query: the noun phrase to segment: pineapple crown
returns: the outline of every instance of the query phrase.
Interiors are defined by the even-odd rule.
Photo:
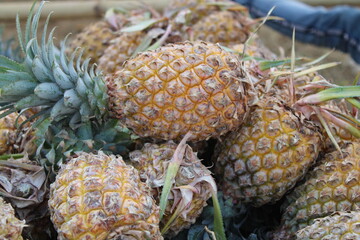
[[[107,153],[118,154],[122,154],[128,151],[127,147],[130,146],[136,136],[132,135],[130,131],[118,124],[118,120],[114,119],[111,119],[101,124],[91,121],[83,124],[76,129],[71,129],[70,127],[59,124],[52,124],[50,119],[46,119],[39,126],[36,132],[36,138],[35,142],[38,147],[37,152],[37,158],[42,166],[50,173],[57,173],[63,163],[72,157],[77,155],[78,152],[93,152],[100,149]],[[55,177],[52,174],[51,177]]]
[[[35,2],[32,7],[27,20],[25,34],[23,35],[21,30],[19,17],[17,17],[17,26],[20,48],[25,53],[25,58],[23,62],[19,63],[4,56],[0,56],[0,102],[1,110],[6,110],[2,116],[9,114],[16,111],[34,107],[41,107],[41,111],[35,116],[42,116],[36,121],[41,122],[48,118],[55,122],[64,121],[68,121],[69,125],[75,128],[79,123],[88,121],[95,118],[100,121],[106,116],[106,108],[107,96],[104,83],[100,74],[96,72],[94,66],[89,66],[90,58],[81,63],[81,51],[78,57],[76,51],[70,56],[69,61],[65,53],[65,44],[66,38],[61,44],[60,50],[56,48],[53,41],[54,29],[47,35],[47,30],[49,21],[51,14],[47,17],[43,30],[40,45],[37,37],[40,14],[45,3],[43,0],[36,11],[34,12]]]

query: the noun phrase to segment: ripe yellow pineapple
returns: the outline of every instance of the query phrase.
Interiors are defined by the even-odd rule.
[[[282,227],[274,235],[274,239],[292,239],[297,231],[311,224],[316,218],[328,216],[336,211],[346,211],[357,210],[360,205],[360,188],[358,181],[360,174],[360,145],[359,140],[346,144],[341,153],[337,150],[327,154],[312,171],[308,174],[304,183],[296,188],[288,197],[288,202],[285,202],[283,207],[284,211],[282,218]]]
[[[22,221],[16,218],[14,210],[10,204],[4,202],[4,201],[0,196],[0,239],[13,240],[21,240],[23,239],[21,235],[23,229],[25,225],[25,221]]]
[[[353,240],[360,239],[360,212],[356,211],[352,211],[348,212],[337,212],[327,217],[321,218],[316,219],[313,224],[300,230],[296,234],[296,240],[301,240],[305,239],[312,240]]]
[[[71,160],[61,168],[54,183],[50,186],[50,196],[49,205],[51,213],[51,219],[58,232],[60,239],[95,239],[99,240],[104,239],[162,239],[159,229],[159,209],[156,205],[151,195],[149,187],[145,184],[141,182],[137,170],[132,167],[125,164],[121,157],[109,156],[100,152],[97,154],[79,153],[79,155]]]
[[[189,146],[187,146],[182,163],[175,178],[165,213],[164,217],[161,221],[162,227],[166,226],[168,222],[176,211],[181,209],[180,214],[174,221],[169,223],[167,237],[175,236],[182,230],[189,227],[193,224],[200,215],[203,209],[207,205],[206,201],[211,197],[212,185],[207,181],[212,180],[211,173],[201,162]],[[170,162],[178,145],[171,141],[163,144],[154,144],[146,143],[142,149],[134,151],[130,153],[130,159],[135,168],[139,170],[140,178],[151,186],[155,198],[159,201],[162,187],[164,186],[166,173]]]
[[[205,17],[200,20],[192,27],[194,40],[201,40],[214,43],[218,43],[228,47],[237,43],[244,43],[248,39],[251,30],[249,18],[241,12],[237,11],[219,11],[213,13],[210,15]]]
[[[255,206],[260,206],[278,200],[302,178],[308,169],[315,161],[321,149],[321,135],[315,125],[304,119],[300,114],[293,111],[282,101],[274,97],[264,97],[255,104],[248,119],[239,129],[232,132],[225,136],[222,142],[219,142],[217,147],[218,155],[215,170],[220,181],[219,185],[226,197],[231,197],[238,201],[251,204]]]
[[[253,92],[251,83],[243,73],[238,57],[224,50],[215,44],[203,42],[186,43],[169,44],[154,51],[149,51],[139,54],[131,60],[127,61],[123,68],[114,75],[107,78],[107,84],[110,109],[115,116],[123,120],[127,127],[131,128],[138,135],[144,137],[150,137],[167,140],[179,139],[188,132],[192,132],[191,140],[198,141],[222,135],[235,128],[243,121],[247,112],[248,103]]]
[[[146,34],[141,31],[136,32],[123,33],[115,39],[111,41],[110,45],[106,48],[103,54],[100,58],[98,62],[98,68],[104,72],[104,74],[112,74],[121,69],[122,69],[124,62],[130,58],[134,53],[139,46]]]

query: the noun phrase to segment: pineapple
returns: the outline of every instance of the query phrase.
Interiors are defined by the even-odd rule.
[[[360,188],[358,182],[360,174],[360,144],[358,140],[347,144],[342,150],[342,154],[338,151],[334,151],[325,155],[315,168],[308,174],[305,182],[299,186],[288,196],[288,201],[283,205],[284,212],[282,218],[282,227],[275,234],[275,239],[292,239],[296,231],[305,227],[313,223],[314,219],[327,216],[337,211],[346,211],[357,210],[360,205]]]
[[[237,57],[214,44],[204,42],[169,44],[152,51],[146,51],[127,61],[123,68],[114,75],[107,75],[106,80],[85,62],[74,67],[74,54],[67,60],[63,44],[58,56],[54,54],[42,54],[43,50],[55,48],[52,44],[41,42],[42,47],[35,41],[28,42],[22,41],[21,46],[28,44],[27,51],[27,60],[22,64],[18,64],[7,62],[3,66],[5,74],[9,71],[13,71],[15,75],[21,76],[26,75],[26,80],[19,80],[15,77],[10,81],[0,81],[3,87],[10,88],[16,86],[16,95],[14,89],[4,92],[0,97],[0,104],[6,104],[6,109],[21,109],[39,106],[43,107],[41,119],[49,119],[52,124],[59,123],[76,127],[90,121],[101,122],[107,121],[109,116],[120,118],[124,125],[141,137],[149,137],[166,140],[179,139],[189,131],[193,133],[192,141],[198,141],[222,135],[238,126],[246,116],[248,105],[254,92],[252,84],[244,73]],[[38,26],[38,18],[30,17],[31,25]],[[36,38],[36,34],[28,31],[24,34]],[[43,1],[37,13],[43,8]]]
[[[311,122],[306,120],[298,113],[289,108],[285,103],[274,97],[269,96],[263,98],[256,103],[247,121],[237,130],[230,133],[224,137],[223,141],[218,143],[217,148],[218,155],[215,170],[220,182],[219,186],[223,191],[225,196],[234,198],[234,200],[246,203],[250,203],[255,206],[259,206],[277,201],[302,178],[311,165],[313,164],[318,156],[321,149],[321,142],[322,138],[318,128]]]
[[[309,108],[312,112],[311,106],[304,105],[298,106],[299,102],[304,99],[306,86],[313,80],[323,80],[321,76],[316,73],[309,73],[297,76],[293,79],[295,89],[294,98],[295,104],[289,92],[290,77],[288,75],[279,77],[273,75],[273,69],[266,72],[256,70],[256,64],[248,71],[256,85],[260,100],[252,106],[250,115],[246,122],[238,129],[225,136],[222,142],[218,143],[217,150],[218,154],[216,166],[216,172],[220,181],[220,187],[224,192],[225,197],[231,197],[238,201],[251,204],[255,206],[261,206],[268,203],[273,203],[283,197],[306,173],[315,162],[319,155],[325,148],[324,129],[318,119],[314,119],[312,114],[309,114]],[[272,79],[276,79],[274,86]]]
[[[21,240],[23,239],[21,235],[23,229],[25,225],[25,221],[21,221],[15,217],[15,215],[14,210],[10,204],[5,203],[3,199],[0,196],[0,239],[15,240]]]
[[[296,239],[299,240],[307,239],[310,240],[351,240],[360,239],[360,212],[356,211],[352,211],[350,212],[336,212],[328,217],[316,219],[313,224],[304,228],[296,233]]]
[[[182,230],[191,226],[200,215],[203,209],[207,205],[206,201],[211,197],[211,191],[212,187],[207,178],[211,178],[211,172],[203,165],[189,146],[187,146],[184,158],[179,169],[169,197],[169,202],[165,211],[165,215],[161,222],[161,226],[166,226],[169,221],[168,231],[165,236],[171,237],[176,235]],[[166,173],[170,162],[178,145],[170,141],[163,144],[156,144],[146,143],[142,149],[134,151],[130,153],[130,160],[134,167],[139,170],[140,178],[151,186],[155,198],[159,201],[161,190],[164,185]],[[182,211],[172,222],[171,220],[176,211]]]
[[[165,11],[165,16],[169,17],[174,30],[182,33],[182,40],[201,40],[214,43],[219,43],[228,46],[236,43],[245,42],[249,35],[253,21],[248,16],[247,9],[231,1],[225,0],[173,0],[168,5],[168,7]]]
[[[240,43],[244,43],[248,38],[250,34],[250,22],[248,18],[242,13],[238,11],[219,11],[213,13],[210,15],[203,18],[195,24],[192,28],[192,32],[194,40],[201,40],[214,43],[218,43],[228,47],[235,44]]]
[[[252,86],[242,71],[238,58],[214,44],[204,42],[169,44],[154,51],[149,51],[139,54],[134,58],[126,62],[123,69],[114,75],[107,78],[107,85],[110,110],[115,117],[119,118],[140,137],[150,137],[167,140],[179,139],[188,132],[192,132],[191,140],[198,141],[225,134],[241,124],[246,115],[248,102],[251,100]]]
[[[159,229],[159,210],[150,194],[150,190],[147,185],[141,182],[137,170],[125,164],[121,157],[117,157],[113,155],[108,156],[101,152],[94,154],[82,153],[80,152],[77,157],[73,158],[65,165],[60,170],[55,182],[51,184],[50,191],[49,207],[51,212],[51,219],[59,235],[59,239],[149,239],[162,239]]]
[[[124,33],[112,41],[109,46],[105,50],[98,62],[98,68],[105,74],[113,74],[118,71],[122,69],[124,62],[130,58],[134,54],[136,49],[138,48],[146,34],[141,31],[136,32]]]

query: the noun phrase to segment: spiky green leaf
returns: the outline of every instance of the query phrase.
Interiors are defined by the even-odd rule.
[[[0,65],[1,67],[6,69],[16,71],[20,71],[18,72],[24,71],[24,66],[17,62],[5,56],[0,55]]]
[[[158,20],[160,19],[148,19],[131,26],[127,27],[121,29],[121,32],[132,32],[141,31],[146,29],[152,25],[160,21]]]

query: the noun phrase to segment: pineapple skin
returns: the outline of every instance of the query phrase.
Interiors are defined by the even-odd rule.
[[[113,74],[118,71],[122,69],[124,62],[130,58],[142,41],[145,36],[145,32],[137,32],[123,33],[118,37],[112,40],[110,44],[105,50],[103,54],[99,59],[98,63],[98,69],[102,71],[105,74]]]
[[[78,47],[84,48],[84,52],[81,58],[82,61],[87,60],[85,59],[91,58],[91,63],[97,63],[99,59],[104,53],[105,49],[110,45],[110,41],[116,37],[117,35],[111,28],[110,24],[105,21],[99,21],[85,27],[82,31],[75,35],[75,37],[70,40],[67,46],[66,52],[69,57]]]
[[[349,212],[336,212],[330,216],[316,219],[313,224],[309,226],[304,228],[296,233],[296,240],[308,239],[309,240],[351,240],[360,239],[360,212],[354,211]]]
[[[297,114],[292,111],[276,98],[272,97],[263,97],[255,106],[246,122],[239,129],[228,134],[224,138],[216,147],[218,154],[215,171],[220,182],[219,186],[223,191],[225,197],[231,197],[236,201],[251,204],[258,207],[268,203],[272,203],[278,200],[300,180],[315,161],[321,149],[321,136],[316,127],[308,121],[304,120]]]
[[[307,175],[306,180],[303,184],[295,188],[293,192],[287,196],[288,200],[282,207],[284,210],[282,217],[282,227],[274,233],[275,239],[280,236],[285,239],[292,239],[297,230],[301,229],[311,224],[317,218],[327,216],[337,211],[351,211],[356,210],[360,205],[360,187],[358,183],[360,176],[360,145],[359,141],[355,141],[346,145],[342,150],[343,159],[340,153],[336,150],[330,153],[326,154],[316,167]]]
[[[21,240],[23,239],[21,235],[22,234],[22,230],[25,225],[25,221],[18,220],[15,216],[15,212],[11,205],[7,203],[4,202],[3,198],[0,197],[0,239],[15,240]]]
[[[191,185],[195,190],[191,198],[191,203],[181,213],[171,225],[165,236],[170,237],[176,236],[181,231],[191,226],[201,214],[205,206],[207,206],[207,201],[211,196],[211,186],[205,181],[195,182],[198,180],[205,177],[211,177],[211,173],[200,161],[190,147],[187,147],[183,161],[179,169],[172,189],[169,198],[169,202],[166,207],[164,216],[161,221],[161,225],[164,226],[168,221],[176,210],[175,199],[178,201],[182,198],[180,188],[182,187]],[[170,141],[163,144],[158,144],[146,143],[142,149],[134,151],[129,154],[130,160],[134,167],[139,170],[140,178],[151,186],[155,199],[160,200],[161,189],[164,185],[166,173],[170,162],[175,152],[177,146],[174,142]]]
[[[219,11],[213,13],[210,15],[203,18],[199,21],[193,26],[193,34],[194,40],[200,40],[214,43],[218,43],[224,45],[228,47],[237,43],[244,43],[248,39],[251,30],[249,26],[249,20],[244,14],[240,12],[226,11]]]
[[[180,139],[188,132],[192,132],[191,141],[199,141],[224,134],[240,125],[246,116],[251,94],[254,92],[251,84],[244,74],[239,59],[234,55],[224,50],[215,44],[203,42],[170,44],[153,51],[149,51],[139,54],[132,59],[127,61],[123,69],[119,71],[113,76],[107,78],[107,83],[109,99],[109,108],[113,114],[124,122],[126,126],[142,137],[151,137],[157,139],[169,140]]]
[[[57,176],[55,182],[51,184],[50,191],[49,207],[51,214],[51,219],[59,235],[59,239],[97,239],[97,240],[118,238],[123,239],[163,239],[159,230],[159,209],[151,196],[149,187],[145,184],[141,182],[137,170],[132,167],[125,164],[121,157],[109,156],[100,152],[96,154],[80,153],[77,157],[70,160],[67,164],[62,167]]]

